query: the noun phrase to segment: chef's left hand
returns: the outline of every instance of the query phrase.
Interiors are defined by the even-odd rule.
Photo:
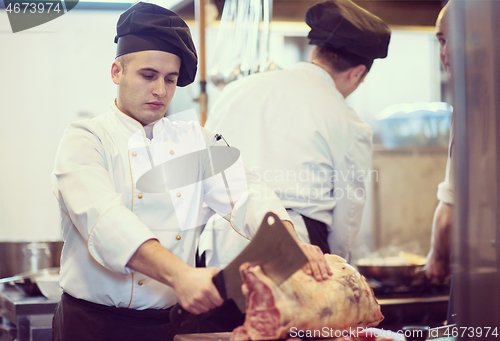
[[[314,277],[318,281],[326,280],[330,276],[332,275],[332,272],[327,261],[326,260],[323,253],[319,247],[315,245],[299,242],[299,245],[305,254],[309,261],[302,269],[305,273]]]

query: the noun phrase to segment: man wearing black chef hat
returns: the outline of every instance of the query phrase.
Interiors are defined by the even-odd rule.
[[[114,41],[117,45],[117,50],[116,57],[136,52],[152,50],[168,52],[179,57],[182,62],[180,66],[179,75],[177,81],[177,86],[183,87],[190,84],[194,81],[197,69],[197,56],[194,44],[191,38],[189,29],[185,22],[173,12],[167,9],[151,4],[143,3],[139,3],[132,7],[121,15],[117,24],[117,34]]]
[[[366,66],[366,73],[370,69],[375,58],[386,58],[390,37],[390,31],[387,25],[380,19],[350,1],[327,1],[316,5],[310,8],[306,14],[305,21],[311,28],[308,36],[309,44],[327,48],[339,55],[340,59],[347,64],[352,64],[353,66],[362,65]]]
[[[391,31],[382,20],[348,0],[322,2],[311,7],[306,13],[305,20],[311,29],[308,35],[310,45],[315,45],[309,63],[301,62],[290,69],[258,73],[238,80],[229,84],[223,89],[210,111],[205,127],[218,132],[239,149],[246,166],[257,173],[273,189],[289,212],[297,232],[302,241],[317,245],[325,252],[347,257],[351,246],[360,227],[365,198],[365,179],[371,166],[372,144],[372,129],[344,101],[362,82],[373,64],[374,59],[387,57]],[[207,265],[222,267],[230,261],[224,254],[239,254],[235,249],[243,248],[247,242],[232,232],[220,227],[225,222],[217,221],[212,233],[207,238],[212,244],[211,248],[223,255],[206,259]],[[205,247],[209,256],[213,253],[210,247]],[[205,239],[203,233],[201,245]]]
[[[199,314],[222,304],[222,300],[211,278],[219,271],[214,268],[194,269],[202,207],[203,203],[223,216],[228,216],[234,226],[253,235],[266,212],[273,211],[283,220],[291,220],[278,198],[261,195],[258,201],[247,195],[248,191],[264,194],[269,188],[262,183],[248,183],[245,171],[227,174],[233,205],[228,207],[228,187],[216,176],[177,188],[152,193],[138,187],[138,179],[156,166],[219,144],[213,134],[201,128],[197,122],[174,122],[164,117],[177,86],[185,86],[194,81],[197,65],[197,56],[187,25],[176,13],[156,5],[139,2],[121,15],[117,27],[117,57],[111,68],[112,81],[118,85],[118,94],[109,111],[93,119],[72,123],[65,132],[57,153],[53,176],[53,189],[60,206],[64,243],[61,259],[60,283],[64,292],[54,314],[53,341],[170,340],[177,331],[169,321],[169,308],[178,302],[190,313]],[[299,243],[310,260],[309,264],[316,279],[326,279],[330,271],[318,248]],[[205,163],[194,161],[186,166],[204,171]]]

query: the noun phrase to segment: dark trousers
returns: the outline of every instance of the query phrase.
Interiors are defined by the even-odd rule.
[[[182,332],[169,323],[169,309],[153,309],[139,310],[106,306],[75,298],[64,293],[55,310],[52,329],[53,335],[53,341],[134,341],[142,340],[155,341],[164,341],[173,340],[174,335]]]

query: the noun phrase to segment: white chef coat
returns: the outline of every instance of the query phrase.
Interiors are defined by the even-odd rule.
[[[137,180],[153,167],[186,155],[221,144],[215,139],[213,134],[200,127],[197,122],[173,122],[166,118],[160,120],[152,127],[152,139],[146,138],[146,132],[140,123],[120,111],[114,103],[108,112],[93,119],[71,124],[64,134],[57,153],[53,177],[53,189],[60,207],[64,244],[62,253],[60,282],[65,292],[77,298],[105,305],[138,309],[155,308],[167,308],[177,302],[172,288],[126,267],[128,261],[142,243],[150,239],[157,239],[163,246],[188,264],[194,266],[196,249],[203,220],[202,204],[224,216],[230,217],[231,224],[242,234],[253,235],[267,211],[273,211],[283,219],[290,219],[284,208],[276,196],[263,196],[256,202],[256,194],[271,191],[245,171],[240,160],[224,171],[228,184],[227,188],[220,174],[175,188],[158,185],[158,193],[144,192],[137,188]],[[193,168],[198,170],[197,174],[203,174],[212,164],[205,159],[187,165],[180,170],[182,174]],[[229,203],[228,190],[235,208]]]
[[[455,151],[456,145],[453,149],[454,136],[453,132],[454,120],[453,115],[452,117],[450,135],[450,142],[447,161],[446,167],[445,178],[443,182],[438,185],[437,198],[441,201],[448,204],[454,204],[454,199],[455,195],[454,190],[455,167],[453,162]]]
[[[328,240],[331,252],[346,258],[359,229],[365,200],[365,178],[371,166],[372,148],[372,129],[345,102],[328,72],[313,63],[300,63],[288,70],[275,71],[256,74],[228,84],[220,94],[209,113],[205,127],[222,134],[230,145],[240,149],[244,164],[257,174],[273,189],[287,209],[292,209],[290,215],[299,236],[303,241],[309,241],[302,215],[325,223],[330,230]],[[222,232],[210,231],[213,247],[220,251],[224,245],[228,248],[242,247],[246,242],[233,233],[235,241],[231,243],[227,241],[231,231],[223,228]]]

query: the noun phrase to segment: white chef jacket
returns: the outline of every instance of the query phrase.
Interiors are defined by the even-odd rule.
[[[454,137],[453,131],[454,121],[454,116],[452,116],[450,135],[450,142],[447,161],[446,167],[445,180],[438,185],[437,198],[441,201],[448,204],[454,204],[454,199],[455,195],[454,191],[454,187],[455,169],[453,160],[454,158],[456,145],[453,149]]]
[[[166,118],[159,120],[152,128],[152,139],[148,139],[142,124],[118,110],[114,103],[108,112],[93,119],[74,123],[67,128],[58,149],[53,176],[53,189],[59,203],[64,242],[61,260],[60,282],[65,292],[77,298],[105,305],[138,309],[155,308],[166,308],[176,303],[174,289],[125,266],[141,244],[150,239],[156,239],[167,249],[188,264],[194,266],[196,249],[203,220],[202,204],[206,204],[210,209],[230,218],[231,224],[242,234],[253,235],[267,211],[274,211],[282,219],[290,219],[284,208],[276,196],[260,195],[272,191],[245,171],[241,163],[241,158],[224,172],[229,186],[225,185],[221,173],[177,188],[164,187],[160,182],[155,193],[141,191],[137,186],[138,179],[153,167],[186,155],[221,144],[214,139],[215,135],[200,127],[197,122],[173,122]],[[180,168],[181,174],[195,167],[202,175],[212,164],[205,159]]]
[[[218,97],[209,114],[205,127],[222,134],[230,145],[240,149],[245,165],[258,174],[274,190],[286,208],[291,210],[290,216],[300,239],[309,242],[302,215],[325,223],[329,229],[328,242],[332,253],[346,257],[360,227],[365,198],[365,179],[371,166],[372,148],[372,129],[345,102],[343,96],[337,89],[331,76],[322,68],[311,63],[300,63],[291,69],[256,74],[228,84]],[[244,240],[233,235],[236,242],[228,244],[227,239],[231,231],[225,229],[219,233],[213,231],[209,238],[220,252],[223,242],[228,248],[245,245]]]

